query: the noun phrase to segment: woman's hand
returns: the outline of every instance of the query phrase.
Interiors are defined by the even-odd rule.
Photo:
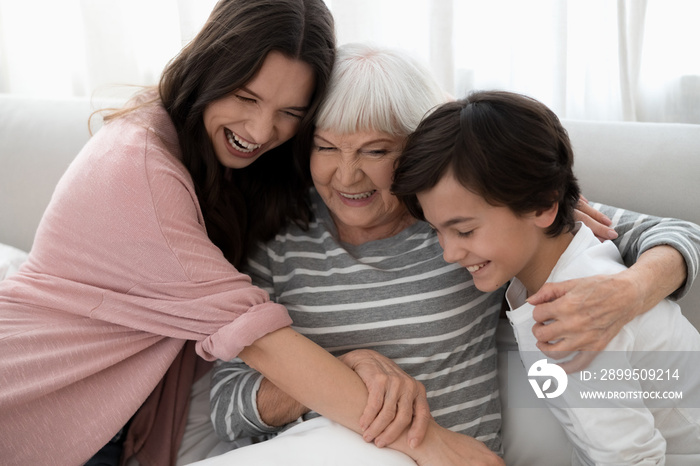
[[[367,441],[374,441],[377,446],[382,447],[394,442],[409,425],[408,442],[413,447],[417,446],[423,441],[429,421],[432,420],[424,386],[407,374],[389,358],[370,350],[356,350],[342,355],[339,359],[356,372],[364,382],[369,392],[368,402],[360,419],[360,425],[363,430],[363,438]]]
[[[628,280],[628,276],[622,272],[614,275],[600,275],[554,283],[547,283],[535,294],[528,299],[529,303],[535,305],[533,316],[536,323],[533,327],[533,333],[538,340],[537,346],[543,353],[554,359],[560,359],[575,351],[581,352],[571,360],[560,365],[569,373],[582,370],[591,362],[597,352],[603,350],[623,326],[643,311],[643,302],[642,295],[636,284]]]
[[[533,317],[536,322],[532,332],[538,340],[538,348],[550,357],[558,359],[573,351],[581,351],[570,361],[560,365],[569,373],[582,370],[592,361],[598,351],[603,350],[625,324],[653,307],[680,287],[686,280],[686,266],[682,255],[672,247],[661,244],[642,253],[635,264],[628,269],[613,275],[601,275],[555,283],[547,283],[527,300],[534,305]]]
[[[576,221],[581,221],[592,230],[596,237],[597,237],[602,241],[616,239],[618,235],[616,231],[611,227],[612,223],[608,217],[590,205],[585,197],[581,196],[575,210],[574,215]]]
[[[647,311],[678,289],[685,282],[687,269],[683,256],[671,246],[661,245],[644,251],[629,269],[612,275],[600,275],[557,283],[547,283],[527,300],[534,306],[533,317],[536,322],[532,331],[538,341],[538,348],[551,358],[560,359],[575,351],[580,352],[573,359],[560,365],[569,373],[579,371],[588,366],[598,352],[604,349],[623,327],[635,317]],[[577,220],[582,221],[602,240],[616,238],[617,234],[608,226],[612,223],[607,217],[589,205],[585,198],[581,196],[575,215]]]
[[[425,440],[419,448],[407,452],[416,462],[420,466],[501,466],[505,465],[504,460],[490,450],[485,444],[471,437],[453,432],[438,425],[435,421],[431,420]]]

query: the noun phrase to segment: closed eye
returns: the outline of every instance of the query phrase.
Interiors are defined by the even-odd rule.
[[[302,114],[295,113],[291,111],[283,111],[284,114],[293,118],[300,120],[302,119],[304,115]]]
[[[251,98],[247,97],[237,94],[235,94],[235,97],[239,100],[246,103],[255,103],[257,102],[256,99]]]
[[[382,158],[390,154],[398,153],[401,149],[387,148],[377,148],[375,149],[361,149],[360,153],[368,157]]]
[[[474,230],[469,230],[471,231],[463,232],[458,231],[457,233],[459,237],[467,237],[471,236]]]

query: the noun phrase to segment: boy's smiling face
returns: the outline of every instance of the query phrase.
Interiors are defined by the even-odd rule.
[[[545,236],[540,226],[542,218],[534,213],[519,217],[507,207],[499,207],[488,204],[483,198],[462,186],[451,173],[447,173],[434,188],[417,194],[426,219],[437,232],[440,244],[444,251],[443,257],[447,262],[458,263],[466,268],[472,274],[475,286],[483,292],[495,291],[516,275],[527,285],[523,275],[533,272],[538,266],[536,258],[538,246]]]

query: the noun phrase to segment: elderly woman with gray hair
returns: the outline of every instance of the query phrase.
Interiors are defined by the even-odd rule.
[[[484,461],[477,464],[499,464],[501,419],[496,361],[496,334],[504,288],[490,294],[477,291],[466,268],[444,262],[437,235],[428,224],[414,220],[390,190],[395,161],[400,155],[405,139],[431,109],[447,99],[428,71],[419,63],[400,52],[355,44],[340,47],[327,98],[318,115],[309,165],[314,186],[309,193],[314,219],[307,229],[291,224],[268,243],[258,245],[251,253],[247,269],[255,284],[269,292],[272,299],[288,308],[294,328],[357,370],[368,384],[395,384],[398,388],[386,390],[400,400],[409,378],[424,385],[432,417],[421,448],[440,450],[440,464],[464,464],[468,459]],[[317,416],[238,359],[219,363],[214,369],[211,392],[212,419],[219,438],[237,445],[246,438],[266,438],[287,430],[274,440],[239,449],[202,464],[231,464],[249,457],[265,465],[265,458],[284,458],[285,464],[313,464],[335,458],[334,465],[374,459],[380,464],[414,464],[408,457],[388,449],[377,449],[356,435],[322,418],[304,422]],[[634,262],[641,251],[658,244],[678,244],[678,235],[658,219],[625,212],[616,228],[633,239],[618,246],[628,262]],[[674,250],[656,258],[662,270],[674,269],[667,280],[654,282],[664,296],[679,288],[687,276],[681,255]],[[610,294],[609,284],[582,279],[570,293]],[[369,425],[364,438],[385,447],[386,434],[374,433]],[[645,286],[617,291],[644,301]],[[616,316],[631,311],[610,305],[604,311]],[[697,249],[700,239],[683,232],[691,248]],[[609,228],[599,223],[596,231],[606,234]],[[312,421],[318,425],[316,437],[310,434]],[[595,215],[584,203],[579,208]]]

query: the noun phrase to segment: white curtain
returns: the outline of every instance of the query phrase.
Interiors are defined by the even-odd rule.
[[[156,83],[165,64],[196,34],[215,4],[215,0],[0,0],[0,92],[35,95],[44,97],[61,96],[84,96],[98,93],[122,95],[132,93],[133,89],[121,88],[122,85],[148,85]]]
[[[326,0],[336,19],[338,43],[365,41],[406,49],[428,63],[447,91],[458,97],[473,89],[505,89],[525,93],[546,102],[562,118],[700,123],[700,3],[696,0]],[[123,84],[145,85],[154,84],[165,64],[195,35],[217,0],[0,0],[0,92],[43,96],[119,95],[133,91]]]

